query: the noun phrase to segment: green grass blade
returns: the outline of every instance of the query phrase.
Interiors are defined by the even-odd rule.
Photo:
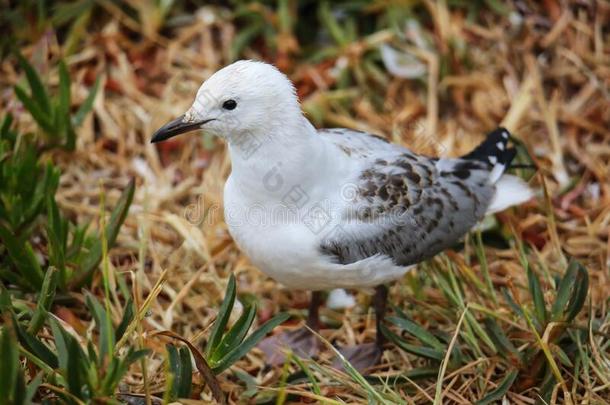
[[[58,276],[58,270],[54,267],[48,267],[38,299],[36,309],[28,327],[28,332],[34,335],[40,330],[47,318],[49,310],[54,300],[57,286]]]
[[[522,361],[522,357],[519,351],[515,347],[494,319],[490,318],[486,318],[484,321],[485,327],[487,330],[490,337],[498,349],[498,353],[502,356],[508,358],[512,361],[514,361],[520,365]]]
[[[309,368],[299,357],[295,355],[292,359],[306,376],[310,383],[313,391],[316,395],[322,395],[318,382],[312,372]]]
[[[439,361],[442,361],[446,348],[445,346],[442,350],[437,350],[429,347],[421,346],[414,345],[409,343],[393,332],[388,328],[384,324],[380,325],[381,331],[385,337],[389,339],[393,343],[397,346],[404,351],[421,357]]]
[[[43,375],[45,374],[41,371],[33,378],[27,386],[25,390],[24,397],[24,402],[22,403],[28,404],[33,403],[33,399],[37,392],[39,387],[42,382]]]
[[[515,301],[511,294],[507,288],[502,288],[501,292],[508,306],[518,315],[522,317],[525,317],[521,308]]]
[[[375,389],[361,373],[353,367],[351,363],[342,355],[340,351],[333,346],[316,333],[316,334],[335,354],[342,364],[345,371],[355,383],[363,389],[367,394],[369,404],[384,404],[397,403],[397,401],[390,402],[379,392]]]
[[[34,356],[52,368],[58,368],[58,357],[43,343],[34,336],[30,334],[25,330],[24,330],[13,315],[13,325],[22,346]]]
[[[169,369],[174,376],[172,388],[172,399],[183,398],[189,398],[190,396],[192,385],[192,370],[190,354],[188,347],[184,346],[177,350],[174,345],[168,344],[166,346],[168,354]]]
[[[39,263],[29,242],[22,242],[15,237],[15,235],[0,223],[0,238],[4,243],[7,252],[12,261],[19,271],[25,283],[36,291],[40,290],[44,279],[44,275]]]
[[[6,288],[0,280],[0,314],[4,314],[5,312],[10,313],[12,312],[12,299],[10,294]]]
[[[545,303],[544,296],[539,280],[537,276],[532,269],[528,267],[527,272],[529,291],[532,297],[534,305],[534,309],[537,322],[540,326],[546,325],[548,316]]]
[[[47,133],[52,134],[55,132],[54,127],[50,113],[43,111],[36,103],[33,99],[29,97],[25,91],[20,86],[15,86],[14,89],[15,94],[21,102],[26,110],[30,113],[38,125]]]
[[[180,384],[179,378],[181,365],[180,361],[176,347],[172,344],[166,344],[167,358],[167,366],[169,371],[173,376],[172,380],[171,389],[170,399],[174,400],[178,397],[177,393],[178,389],[178,385]]]
[[[101,83],[101,77],[98,77],[96,80],[87,97],[81,105],[72,119],[72,123],[75,127],[79,127],[82,123],[87,115],[91,110]]]
[[[132,179],[122,194],[114,209],[106,226],[105,234],[107,239],[107,243],[109,248],[113,246],[120,229],[128,213],[135,191],[135,181]],[[102,259],[103,251],[102,238],[98,238],[82,264],[78,274],[71,283],[71,287],[74,289],[80,288],[90,280],[93,273],[98,267]]]
[[[322,24],[328,31],[331,36],[337,44],[341,46],[345,46],[348,41],[345,33],[335,17],[332,12],[330,2],[326,1],[320,3],[318,11],[318,17]]]
[[[556,322],[561,321],[565,312],[567,311],[569,302],[572,294],[571,293],[575,285],[578,272],[580,267],[579,263],[575,261],[571,261],[566,271],[557,288],[557,294],[551,310],[551,319]]]
[[[68,349],[66,340],[64,336],[63,330],[59,323],[52,317],[49,322],[52,330],[59,363],[57,366],[61,369],[66,369],[68,365],[67,361],[68,359]]]
[[[2,365],[0,368],[0,398],[10,401],[13,395],[17,380],[18,374],[20,372],[19,357],[15,340],[11,335],[11,331],[8,326],[5,326],[0,329],[0,357],[2,360]]]
[[[229,352],[234,349],[243,341],[253,322],[256,314],[256,306],[245,307],[244,311],[238,320],[229,331],[222,339],[220,343],[209,359],[210,364],[213,364]]]
[[[107,354],[113,353],[115,340],[114,339],[114,330],[109,329],[108,325],[112,325],[111,320],[108,319],[110,315],[99,302],[95,296],[88,292],[85,292],[86,302],[87,306],[89,309],[95,320],[97,328],[100,334],[99,339],[99,356],[101,361],[103,362]]]
[[[55,201],[54,196],[49,194],[46,201],[47,211],[47,219],[46,232],[48,241],[49,255],[49,262],[59,270],[59,283],[64,290],[66,286],[66,278],[65,255],[67,231],[67,222],[61,215],[58,207]]]
[[[17,370],[17,377],[13,388],[14,396],[13,395],[14,404],[28,404],[25,401],[25,390],[26,390],[24,373],[20,366]]]
[[[65,146],[67,150],[74,150],[76,141],[76,136],[72,126],[72,122],[70,114],[71,104],[70,84],[71,82],[67,67],[64,61],[60,61],[59,66],[59,97],[57,101],[56,115],[57,133],[65,135]]]
[[[436,337],[425,329],[414,322],[406,318],[402,318],[391,316],[386,319],[415,337],[423,343],[437,350],[443,351],[447,348]]]
[[[244,49],[263,31],[264,27],[264,23],[262,22],[256,22],[245,27],[237,32],[231,44],[231,50],[230,54],[232,60],[238,59]]]
[[[133,319],[134,315],[134,307],[133,302],[130,297],[126,304],[121,321],[117,327],[115,333],[115,341],[119,341],[123,336],[128,326]]]
[[[46,114],[50,115],[52,111],[51,102],[44,86],[37,72],[21,54],[17,54],[19,64],[24,71],[29,85],[32,92],[32,99]]]
[[[489,272],[489,268],[485,252],[481,231],[479,230],[475,231],[476,237],[476,243],[475,248],[477,256],[479,260],[480,265],[486,285],[487,289],[486,293],[492,298],[493,302],[497,305],[498,303],[495,291],[491,277]]]
[[[125,375],[129,370],[130,365],[146,356],[151,352],[147,349],[139,350],[134,350],[131,347],[124,358],[120,359],[116,357],[113,357],[108,367],[99,391],[100,395],[111,395],[115,392],[117,387]]]
[[[234,275],[231,273],[225,292],[225,298],[224,298],[213,326],[211,332],[205,351],[207,360],[208,359],[212,358],[213,354],[216,350],[220,342],[233,308],[236,295],[236,284]]]
[[[507,6],[504,2],[497,0],[484,0],[484,2],[492,11],[501,16],[505,16],[509,14],[511,10],[509,6]]]
[[[179,398],[189,398],[191,394],[192,384],[192,368],[190,350],[186,347],[181,347],[179,350],[179,354],[181,365],[180,379],[181,383],[178,387],[178,391],[177,393]]]
[[[83,398],[83,389],[88,389],[85,385],[85,373],[82,372],[81,361],[82,351],[76,339],[66,334],[67,340],[67,358],[66,379],[70,392],[80,398]]]
[[[14,120],[13,115],[9,113],[4,116],[4,117],[0,126],[0,139],[5,140],[7,140],[11,138],[11,133],[10,129],[12,124]]]
[[[243,343],[229,353],[222,359],[218,363],[212,370],[216,374],[217,374],[225,370],[249,352],[263,337],[277,326],[284,322],[290,317],[289,314],[284,313],[280,313],[265,323],[258,329],[246,338]]]
[[[58,70],[59,72],[59,91],[58,108],[58,112],[63,116],[67,115],[69,116],[71,104],[71,100],[70,85],[71,81],[69,75],[67,67],[64,61],[60,61]]]
[[[518,375],[518,371],[514,369],[509,372],[493,391],[489,392],[485,397],[475,403],[478,405],[485,405],[501,401],[513,384]]]
[[[494,343],[487,333],[478,321],[471,312],[467,312],[465,316],[465,320],[467,325],[472,328],[475,334],[495,353],[497,353],[497,349]]]
[[[110,361],[105,368],[105,374],[99,386],[98,391],[98,395],[108,394],[112,394],[112,389],[118,382],[120,372],[119,371],[121,362],[118,357],[113,357]]]
[[[126,366],[129,366],[134,363],[142,359],[143,357],[148,355],[151,351],[148,349],[142,349],[138,350],[130,350],[123,360],[123,364]]]
[[[292,31],[294,22],[291,15],[290,10],[289,0],[278,0],[278,10],[277,12],[280,31],[284,33],[288,33]]]
[[[565,319],[566,322],[570,322],[576,317],[583,307],[588,293],[589,285],[589,281],[587,269],[583,265],[578,262],[574,262],[577,269],[576,280],[573,288],[573,292],[571,296],[567,307]]]
[[[163,331],[158,333],[159,335],[168,336],[172,338],[177,339],[186,344],[190,351],[195,361],[196,366],[204,381],[209,386],[213,396],[217,403],[222,404],[226,404],[226,398],[213,372],[201,352],[191,343],[186,339],[170,331]]]
[[[137,350],[133,350],[131,347],[127,354],[123,359],[118,361],[116,371],[114,374],[112,379],[106,382],[107,386],[106,391],[107,395],[112,395],[116,390],[119,384],[123,379],[129,370],[129,367],[134,363],[141,360],[145,357],[150,354],[150,350],[146,349]]]
[[[570,369],[574,369],[574,365],[565,351],[558,345],[554,345],[550,347],[554,355],[556,355],[562,364]]]
[[[547,370],[539,389],[539,397],[535,404],[538,405],[542,404],[546,405],[552,403],[551,399],[556,388],[557,381],[551,370]]]

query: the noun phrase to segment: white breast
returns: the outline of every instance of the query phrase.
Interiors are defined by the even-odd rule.
[[[261,202],[253,201],[242,194],[230,177],[225,186],[224,200],[225,210],[225,220],[232,236],[238,246],[249,258],[256,267],[278,281],[288,286],[292,285],[295,276],[306,268],[312,257],[317,254],[316,237],[301,220],[302,210],[298,208],[293,209],[279,202]]]
[[[265,203],[253,201],[245,196],[230,177],[225,185],[225,220],[231,234],[239,248],[246,254],[254,265],[266,274],[289,288],[311,290],[326,290],[334,288],[354,288],[371,287],[401,277],[408,268],[395,266],[390,258],[380,255],[346,265],[335,263],[319,251],[321,238],[332,232],[336,232],[341,220],[340,216],[345,208],[338,205],[346,203],[340,198],[331,198],[327,200],[310,199],[300,207],[277,203]]]

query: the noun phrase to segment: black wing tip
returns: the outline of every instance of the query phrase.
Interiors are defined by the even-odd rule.
[[[487,134],[487,135],[485,140],[469,153],[461,157],[464,159],[481,161],[492,166],[498,163],[505,165],[507,168],[516,155],[516,149],[507,147],[508,140],[511,138],[511,134],[505,127],[499,127]]]
[[[508,148],[504,154],[502,156],[502,163],[508,168],[516,156],[517,154],[517,149],[515,148]]]

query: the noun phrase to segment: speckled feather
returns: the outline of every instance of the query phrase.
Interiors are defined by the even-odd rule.
[[[326,137],[346,153],[350,153],[352,159],[361,159],[363,169],[355,182],[352,204],[343,216],[342,233],[339,238],[325,239],[321,242],[320,250],[342,264],[352,263],[378,253],[389,255],[398,265],[409,265],[431,256],[454,244],[483,217],[496,189],[489,179],[491,165],[477,160],[455,159],[437,159],[418,155],[406,149],[365,133],[341,129],[320,131],[321,135]]]

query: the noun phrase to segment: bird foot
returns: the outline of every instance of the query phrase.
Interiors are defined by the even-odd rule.
[[[379,364],[383,350],[378,344],[373,342],[374,343],[366,343],[353,346],[344,347],[339,350],[343,357],[359,372],[363,372]],[[333,362],[333,367],[345,371],[344,365],[341,359],[338,356]]]
[[[289,350],[300,357],[309,358],[315,357],[319,351],[318,341],[315,335],[307,328],[303,327],[298,329],[284,332],[267,338],[263,340],[258,344],[258,348],[262,350],[269,365],[276,366],[284,363],[286,359],[286,352]]]

